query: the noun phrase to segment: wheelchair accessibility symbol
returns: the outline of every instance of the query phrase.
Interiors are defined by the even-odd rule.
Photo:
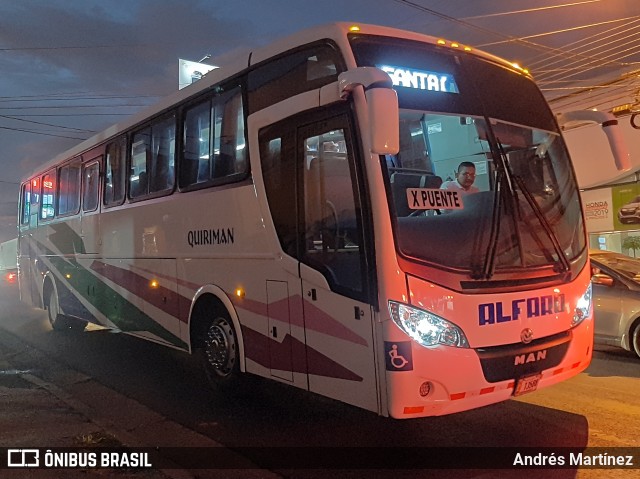
[[[409,342],[385,342],[385,357],[386,369],[389,371],[408,371],[413,370],[411,343]]]

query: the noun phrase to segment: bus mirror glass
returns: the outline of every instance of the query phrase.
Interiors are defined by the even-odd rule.
[[[560,113],[557,116],[558,123],[565,130],[568,124],[574,123],[578,125],[581,123],[596,123],[600,124],[607,137],[614,159],[616,167],[619,171],[628,171],[632,168],[628,150],[617,120],[613,114],[606,112],[591,110],[578,110]]]
[[[375,154],[389,154],[394,155],[398,153],[399,149],[399,113],[398,100],[396,91],[390,88],[382,88],[372,88],[366,91],[366,98],[369,109],[369,119],[371,143],[371,151]]]

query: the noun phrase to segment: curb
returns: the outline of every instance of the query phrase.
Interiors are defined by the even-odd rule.
[[[90,422],[128,447],[152,448],[163,447],[225,448],[225,446],[199,433],[168,419],[140,403],[121,394],[99,383],[88,376],[60,363],[22,341],[12,333],[0,328],[0,357],[4,364],[15,370],[20,378],[52,395]],[[261,478],[268,479],[279,479],[283,476],[259,468],[248,459],[228,449],[225,454],[234,459],[234,463],[246,465],[246,469],[200,469],[192,471],[183,468],[174,459],[163,457],[163,464],[170,464],[170,468],[154,469],[170,479],[202,479],[206,478],[245,479]],[[29,367],[33,363],[39,363],[39,359],[52,367],[54,377],[49,381],[34,374]]]

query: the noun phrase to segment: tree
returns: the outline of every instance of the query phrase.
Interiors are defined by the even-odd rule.
[[[636,250],[640,250],[640,236],[628,236],[623,240],[622,247],[627,249],[631,249],[633,250],[634,258],[636,257]]]

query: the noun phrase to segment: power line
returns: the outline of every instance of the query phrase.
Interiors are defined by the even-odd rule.
[[[55,134],[49,133],[40,132],[32,130],[23,129],[7,127],[0,126],[0,130],[5,130],[12,131],[28,133],[41,135],[68,139],[81,140],[85,140],[86,138],[73,137],[69,136]]]
[[[84,117],[89,116],[131,116],[131,113],[83,113],[85,112],[79,114],[73,113],[44,114],[23,114],[19,113],[12,116],[16,118],[21,117],[76,117],[80,116]]]
[[[507,12],[501,12],[490,14],[476,15],[478,16],[462,17],[463,20],[477,19],[493,17],[511,15],[525,13],[531,13],[541,11],[554,9],[574,6],[591,3],[596,3],[602,0],[585,0],[581,1],[567,4],[555,5],[543,7],[539,7],[526,9]]]
[[[151,47],[156,48],[160,45],[156,43],[157,44],[141,44],[107,45],[81,46],[54,46],[44,47],[40,46],[30,47],[8,47],[0,48],[0,51],[22,51],[45,50],[58,50],[81,49],[87,50],[94,49],[104,49],[115,48],[119,49],[124,48],[149,48]]]
[[[68,105],[36,106],[32,106],[10,107],[0,106],[0,110],[17,110],[40,109],[62,109],[85,108],[105,108],[138,107],[136,108],[149,106],[149,104],[128,104],[116,105],[107,104],[103,105]]]
[[[53,127],[57,128],[66,129],[82,132],[95,133],[95,131],[93,130],[82,129],[64,126],[62,125],[56,125],[48,123],[40,122],[32,120],[26,120],[19,118],[4,115],[0,115],[0,118],[10,119],[11,120],[34,124]]]
[[[42,95],[22,96],[14,97],[0,96],[0,102],[22,102],[45,101],[65,101],[88,100],[134,99],[147,98],[158,98],[158,96],[152,95],[109,95],[77,96],[81,94],[62,94],[51,97],[47,97]]]

